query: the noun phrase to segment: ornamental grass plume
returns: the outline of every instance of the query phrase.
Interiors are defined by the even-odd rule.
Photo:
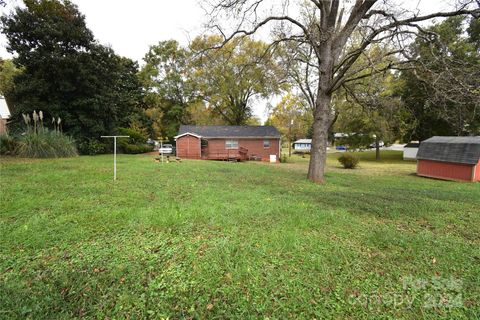
[[[37,122],[39,121],[39,117],[36,111],[37,110],[34,110],[32,116],[33,114],[34,127],[34,131],[37,132]]]
[[[50,130],[42,125],[44,117],[42,110],[37,113],[35,109],[32,114],[34,128],[30,127],[31,119],[29,114],[21,114],[27,126],[26,133],[19,138],[18,143],[15,149],[15,153],[20,157],[37,158],[46,158],[69,157],[76,156],[78,154],[74,140],[68,136],[61,133],[61,117],[52,117],[52,123],[54,127],[54,130]]]
[[[44,119],[43,114],[44,113],[40,110],[38,114],[40,121],[40,125],[43,132],[44,127],[43,124],[43,117]]]
[[[26,125],[27,129],[27,132],[31,130],[30,123],[31,123],[31,119],[29,114],[23,114],[22,112],[22,116]]]

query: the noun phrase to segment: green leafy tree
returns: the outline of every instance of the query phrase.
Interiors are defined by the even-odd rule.
[[[198,125],[223,125],[227,124],[225,120],[221,117],[211,108],[206,105],[204,101],[199,100],[189,105],[188,110],[189,115],[190,119],[190,123]]]
[[[12,60],[4,60],[0,59],[0,95],[4,96],[6,100],[7,104],[12,114],[15,110],[15,102],[13,96],[15,89],[14,78],[19,75],[23,71],[16,67]]]
[[[416,139],[423,140],[434,135],[480,135],[480,80],[480,59],[479,24],[478,19],[462,17],[452,17],[429,28],[427,37],[418,37],[412,47],[412,54],[415,58],[414,69],[401,73],[404,84],[400,91],[405,104],[411,109],[413,115],[412,120],[417,125],[407,134]]]
[[[326,164],[326,149],[330,128],[336,117],[334,98],[335,94],[348,83],[355,80],[360,76],[367,77],[376,73],[383,73],[384,69],[373,69],[362,75],[364,68],[358,69],[353,67],[366,50],[373,45],[384,42],[396,44],[394,50],[384,54],[384,58],[401,53],[412,35],[424,30],[423,22],[438,17],[448,17],[462,15],[478,16],[480,9],[476,0],[467,0],[450,11],[435,11],[423,14],[409,10],[389,1],[371,0],[358,0],[354,1],[340,0],[321,1],[315,0],[299,1],[235,0],[231,1],[217,0],[204,1],[211,13],[209,26],[220,33],[224,45],[241,36],[249,36],[271,25],[273,46],[283,42],[291,42],[293,47],[312,54],[313,59],[302,61],[316,71],[317,77],[314,81],[313,100],[314,104],[313,117],[313,131],[312,148],[308,174],[308,179],[318,183],[323,183]],[[360,41],[353,41],[354,34],[362,35]],[[386,64],[385,69],[390,69],[396,65]],[[293,59],[302,58],[293,55]]]
[[[34,110],[42,110],[46,115],[63,118],[64,130],[79,141],[91,138],[98,139],[100,135],[114,132],[118,127],[127,125],[138,110],[141,99],[141,86],[136,76],[137,64],[128,59],[117,56],[112,49],[100,45],[96,42],[92,33],[86,26],[84,17],[75,5],[69,1],[49,0],[25,0],[25,7],[17,7],[12,13],[1,18],[1,27],[8,40],[8,51],[15,54],[14,63],[23,71],[14,77],[15,90],[13,94],[15,101],[14,119],[19,119],[21,113],[28,113]]]
[[[268,121],[268,124],[276,127],[281,132],[283,137],[289,142],[289,155],[291,155],[291,142],[299,138],[305,138],[308,134],[309,129],[313,122],[312,116],[308,109],[307,105],[302,97],[294,95],[291,93],[287,93],[281,100],[271,111]]]
[[[191,123],[205,125],[234,124],[243,124],[260,123],[252,116],[251,103],[258,97],[265,97],[276,89],[274,80],[266,78],[272,75],[272,71],[275,66],[271,56],[266,56],[265,60],[260,59],[260,55],[265,52],[266,48],[264,44],[247,39],[217,50],[211,50],[212,46],[219,44],[219,39],[215,37],[201,37],[195,39],[189,48],[181,47],[175,40],[163,41],[152,47],[144,58],[145,64],[139,74],[140,79],[146,92],[144,101],[147,108],[146,113],[154,133],[158,137],[172,137],[177,134],[180,124]]]
[[[144,101],[147,108],[147,114],[155,126],[155,137],[172,137],[177,134],[180,124],[184,124],[190,122],[190,118],[188,108],[191,103],[195,103],[195,97],[190,78],[189,63],[191,55],[187,49],[180,46],[177,41],[173,40],[159,42],[157,45],[151,46],[144,58],[145,64],[139,73],[139,77],[146,92]]]
[[[216,114],[223,118],[225,122],[231,125],[242,125],[247,123],[252,116],[252,103],[260,98],[265,98],[280,91],[279,80],[280,70],[276,60],[275,54],[267,50],[268,46],[263,42],[253,40],[247,37],[237,38],[220,47],[223,38],[216,36],[205,36],[194,39],[190,47],[195,54],[191,64],[193,71],[192,79],[196,84],[196,92]]]
[[[337,97],[335,106],[339,115],[334,126],[337,132],[347,133],[349,135],[341,139],[338,143],[345,144],[352,148],[366,148],[374,143],[376,150],[376,159],[380,161],[380,140],[386,144],[390,144],[402,138],[412,126],[411,119],[411,114],[405,106],[397,92],[403,83],[395,73],[388,71],[384,74],[378,74],[365,78],[361,78],[345,86],[343,91],[342,89],[337,93],[344,93],[344,100],[339,99],[340,95]],[[381,68],[383,63],[379,63],[375,68]]]

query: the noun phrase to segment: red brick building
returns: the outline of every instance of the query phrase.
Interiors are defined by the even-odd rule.
[[[177,156],[181,158],[192,159],[223,160],[250,160],[279,161],[281,147],[280,142],[280,134],[276,128],[272,126],[203,126],[181,125],[178,134],[175,138]]]
[[[419,149],[417,155],[417,174],[421,176],[450,180],[465,181],[480,181],[480,136],[474,137],[447,137],[435,136],[420,143]]]

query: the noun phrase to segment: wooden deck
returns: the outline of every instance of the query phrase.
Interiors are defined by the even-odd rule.
[[[238,149],[226,149],[212,150],[208,150],[202,151],[202,159],[211,160],[221,160],[228,161],[226,160],[244,161],[248,159],[247,155],[248,151],[247,149],[241,147]]]

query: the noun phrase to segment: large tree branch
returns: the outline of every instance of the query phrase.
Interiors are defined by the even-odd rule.
[[[335,58],[337,57],[351,35],[359,23],[363,18],[368,11],[378,0],[366,0],[364,1],[356,1],[356,2],[345,25],[339,33],[335,37],[333,41],[332,48],[333,53]]]
[[[246,36],[251,35],[258,31],[260,28],[273,21],[287,21],[293,24],[301,29],[307,38],[310,38],[310,32],[307,27],[294,18],[287,16],[273,16],[269,17],[258,23],[250,30],[243,29],[239,29],[231,33],[231,36],[225,37],[222,46],[231,40],[238,35],[244,35]]]
[[[472,10],[464,9],[448,12],[439,12],[427,15],[413,17],[401,20],[395,20],[388,24],[373,30],[362,42],[354,52],[350,54],[348,59],[342,62],[343,66],[337,70],[337,73],[333,79],[330,91],[339,87],[339,84],[348,71],[353,65],[368,46],[373,43],[376,37],[385,32],[392,31],[393,35],[400,33],[404,33],[409,31],[394,31],[402,26],[407,27],[412,27],[417,29],[420,31],[424,31],[422,28],[414,23],[423,21],[438,17],[449,17],[468,14],[473,15],[480,15],[480,8]]]

